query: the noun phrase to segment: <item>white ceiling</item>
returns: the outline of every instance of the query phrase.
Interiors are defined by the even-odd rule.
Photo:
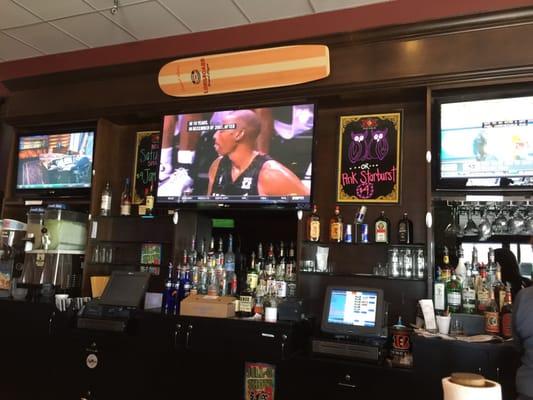
[[[392,0],[118,0],[119,9],[116,13],[110,12],[116,0],[0,0],[0,62],[58,53],[196,32],[306,15],[383,2]]]

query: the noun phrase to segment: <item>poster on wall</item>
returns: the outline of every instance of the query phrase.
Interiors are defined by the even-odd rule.
[[[161,146],[161,135],[159,131],[144,131],[137,132],[134,170],[133,179],[133,194],[132,198],[134,204],[140,204],[151,187],[153,191],[157,191],[157,182],[159,161]]]
[[[399,203],[400,173],[400,154],[401,112],[392,113],[342,116],[341,115],[339,127],[339,144],[337,190],[337,202],[358,203]]]
[[[245,388],[244,399],[249,400],[274,400],[275,388],[275,366],[270,364],[251,362],[245,362]]]

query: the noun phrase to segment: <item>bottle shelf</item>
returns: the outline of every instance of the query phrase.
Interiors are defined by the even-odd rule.
[[[379,243],[371,242],[365,243],[357,242],[359,243],[336,242],[322,242],[324,241],[315,242],[307,240],[304,240],[302,243],[305,245],[333,246],[366,246],[389,247],[401,247],[408,248],[421,247],[425,247],[426,245],[422,243],[405,244],[391,243]]]
[[[394,277],[385,276],[369,274],[365,273],[346,273],[328,272],[306,271],[299,271],[300,276],[313,275],[319,276],[342,277],[356,277],[377,279],[386,280],[390,280],[412,282],[419,282],[426,283],[426,279],[425,277],[421,279]]]

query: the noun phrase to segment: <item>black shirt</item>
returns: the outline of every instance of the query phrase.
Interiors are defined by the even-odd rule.
[[[218,166],[213,183],[212,192],[212,196],[219,196],[223,195],[230,196],[235,195],[239,196],[246,195],[258,195],[258,180],[259,174],[265,162],[271,160],[271,157],[267,155],[257,155],[250,164],[237,178],[233,183],[231,174],[232,166],[232,162],[226,155],[221,159]]]

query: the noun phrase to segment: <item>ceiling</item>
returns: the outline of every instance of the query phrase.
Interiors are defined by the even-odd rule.
[[[164,37],[211,30],[308,15],[377,3],[387,2],[391,0],[118,0],[118,10],[112,13],[115,0],[0,0],[0,62],[11,61],[51,54],[55,54]]]

